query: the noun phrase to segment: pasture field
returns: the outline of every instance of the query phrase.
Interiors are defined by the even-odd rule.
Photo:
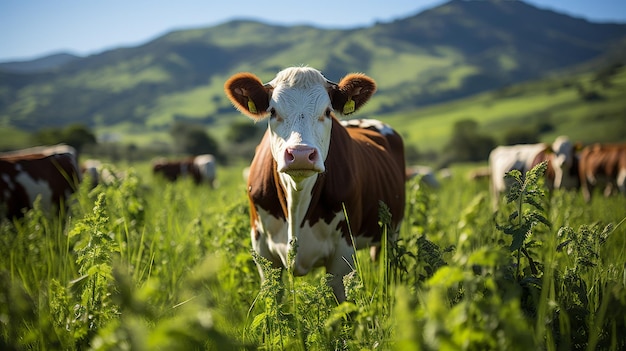
[[[542,196],[531,174],[519,189],[516,201],[502,205],[496,215],[492,214],[487,182],[468,181],[467,174],[475,165],[457,165],[438,190],[421,186],[418,178],[407,183],[407,210],[398,241],[385,243],[381,261],[371,263],[366,252],[358,252],[355,272],[344,279],[349,300],[337,306],[322,269],[298,279],[265,266],[267,281],[262,287],[250,248],[248,206],[241,165],[218,169],[218,189],[196,186],[189,180],[171,184],[152,177],[147,163],[130,166],[117,165],[128,173],[125,178],[91,190],[82,184],[66,220],[49,219],[36,209],[27,213],[23,221],[0,224],[0,350],[493,350],[624,350],[626,344],[626,196],[596,197],[586,205],[580,193],[556,192]],[[388,233],[384,208],[381,212],[381,227]]]

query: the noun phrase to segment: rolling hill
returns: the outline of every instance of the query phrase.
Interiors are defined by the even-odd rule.
[[[238,71],[252,71],[266,81],[285,66],[304,64],[318,68],[331,80],[339,80],[344,74],[357,71],[364,72],[376,79],[379,89],[375,97],[358,116],[397,120],[409,116],[422,116],[415,109],[469,96],[552,74],[595,60],[611,52],[623,52],[626,24],[591,23],[585,20],[537,8],[520,1],[461,1],[455,0],[410,17],[362,28],[334,30],[303,26],[286,27],[248,21],[233,21],[212,27],[175,31],[139,46],[113,50],[82,58],[75,58],[50,70],[14,71],[0,64],[0,125],[11,130],[31,132],[43,128],[81,122],[101,133],[121,133],[135,141],[165,134],[173,121],[190,121],[204,124],[209,128],[220,128],[229,124],[237,114],[223,95],[222,84],[229,76]]]
[[[15,73],[27,73],[25,74],[43,72],[54,70],[76,60],[80,59],[80,57],[69,53],[58,53],[28,61],[22,61],[4,62],[0,63],[0,70]]]

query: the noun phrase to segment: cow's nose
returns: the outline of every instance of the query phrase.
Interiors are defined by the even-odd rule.
[[[287,168],[292,169],[312,169],[318,160],[318,153],[315,148],[309,147],[300,147],[287,148],[285,151],[285,164]]]

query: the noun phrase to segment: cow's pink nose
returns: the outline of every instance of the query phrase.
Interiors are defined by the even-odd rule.
[[[307,147],[295,147],[293,148],[287,148],[285,151],[285,164],[287,168],[292,169],[312,169],[318,159],[318,154],[315,148]]]

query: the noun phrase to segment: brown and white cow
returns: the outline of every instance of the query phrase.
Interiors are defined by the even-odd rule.
[[[24,210],[31,209],[36,198],[41,195],[41,204],[44,211],[51,213],[53,208],[58,210],[64,208],[70,195],[75,192],[80,181],[80,176],[75,149],[66,145],[58,145],[47,147],[39,147],[14,151],[0,154],[0,216],[8,218],[18,218],[23,216]]]
[[[256,121],[269,117],[268,128],[256,150],[248,178],[248,193],[251,209],[251,234],[253,250],[276,266],[286,268],[296,276],[305,275],[315,267],[324,266],[333,277],[329,283],[339,301],[346,300],[342,277],[352,271],[354,248],[371,247],[370,253],[375,256],[381,237],[379,225],[379,201],[385,202],[391,212],[394,229],[398,228],[403,216],[405,201],[405,164],[402,138],[390,127],[376,120],[357,120],[340,123],[334,113],[346,115],[357,110],[367,102],[376,89],[374,80],[362,74],[348,74],[338,84],[328,81],[318,70],[308,67],[292,67],[279,72],[275,78],[266,84],[250,72],[233,75],[225,84],[225,92],[238,110]]]
[[[524,144],[508,146],[499,146],[492,150],[489,156],[489,163],[492,201],[493,207],[497,208],[501,195],[508,187],[504,180],[505,173],[515,169],[524,174],[542,161],[548,161],[548,167],[545,174],[546,178],[546,184],[549,189],[574,189],[578,187],[577,163],[576,154],[577,145],[573,144],[567,137],[559,135],[551,145],[546,143],[530,144]]]
[[[590,202],[594,187],[604,184],[604,195],[608,196],[612,193],[614,189],[618,189],[622,194],[626,195],[626,144],[596,144],[585,147],[582,151],[580,155],[579,173],[582,191],[585,201]]]
[[[169,181],[175,181],[182,177],[191,177],[196,184],[207,183],[212,187],[215,185],[216,171],[216,164],[214,156],[209,154],[205,154],[174,161],[165,159],[158,159],[153,162],[153,174],[162,176]]]

